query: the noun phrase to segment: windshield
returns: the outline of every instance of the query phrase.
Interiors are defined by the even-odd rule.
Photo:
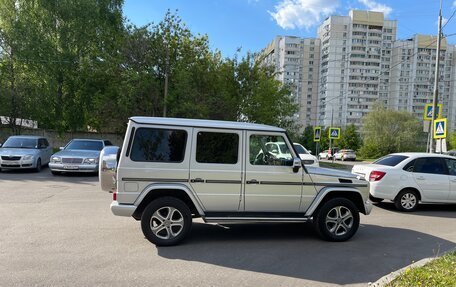
[[[8,138],[7,140],[2,147],[5,148],[17,148],[32,149],[36,149],[37,147],[37,139],[27,138],[15,137],[13,138]]]
[[[88,150],[101,151],[103,148],[103,144],[101,141],[77,140],[72,140],[65,148],[65,149],[70,150]]]
[[[285,143],[280,143],[279,145],[278,143],[281,153],[285,154],[286,152],[288,155],[289,151],[289,150]]]
[[[399,155],[387,155],[373,162],[373,164],[383,165],[390,166],[395,166],[404,160],[408,158],[407,156]]]
[[[294,144],[294,146],[295,150],[299,153],[297,154],[308,154],[307,149],[306,151],[304,147],[300,145]]]

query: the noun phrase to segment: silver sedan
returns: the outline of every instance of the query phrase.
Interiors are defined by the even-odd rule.
[[[98,169],[99,159],[101,150],[106,146],[112,145],[110,141],[106,140],[90,139],[72,139],[65,147],[61,147],[61,151],[58,152],[51,156],[51,160],[49,164],[49,168],[54,175],[64,172],[76,172],[97,173]]]

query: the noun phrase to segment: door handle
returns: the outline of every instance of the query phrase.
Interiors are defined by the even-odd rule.
[[[418,180],[425,180],[425,178],[421,176],[416,178]]]
[[[246,181],[246,184],[259,184],[259,181],[255,180],[257,179],[254,179]]]
[[[197,178],[189,180],[193,183],[204,183],[204,179],[200,178]]]

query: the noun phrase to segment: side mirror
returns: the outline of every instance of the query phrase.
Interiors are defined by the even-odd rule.
[[[302,166],[302,162],[300,158],[299,157],[295,157],[294,159],[293,157],[293,172],[296,173],[297,173]]]
[[[59,147],[59,150],[64,150],[64,147]]]
[[[308,150],[309,154],[312,154],[312,151],[310,150]]]

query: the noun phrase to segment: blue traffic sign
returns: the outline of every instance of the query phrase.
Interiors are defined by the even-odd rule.
[[[340,128],[334,128],[330,127],[329,130],[329,138],[332,139],[340,139]]]
[[[433,134],[434,139],[439,139],[446,138],[446,127],[447,119],[445,118],[443,119],[439,119],[434,121],[434,136]]]

